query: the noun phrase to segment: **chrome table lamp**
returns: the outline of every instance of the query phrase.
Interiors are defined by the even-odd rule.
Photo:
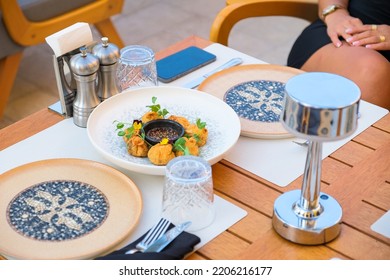
[[[299,74],[286,82],[286,92],[285,105],[281,120],[284,127],[295,136],[309,140],[308,148],[301,190],[295,190],[284,193],[274,201],[273,226],[276,232],[286,239],[299,244],[313,245],[326,243],[336,238],[339,234],[341,229],[342,209],[339,203],[332,197],[320,191],[321,186],[322,142],[339,140],[349,136],[356,130],[360,97],[360,89],[351,81],[343,77],[328,73],[315,72]]]

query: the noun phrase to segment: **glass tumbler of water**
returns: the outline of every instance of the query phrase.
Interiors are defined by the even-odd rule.
[[[191,220],[192,224],[187,230],[193,232],[206,227],[211,224],[215,217],[212,171],[210,164],[205,160],[199,157],[191,156],[179,156],[170,161],[166,167],[165,182],[163,192],[162,216],[168,219],[175,225]]]
[[[123,48],[120,51],[119,66],[118,64],[117,74],[118,84],[121,92],[128,89],[139,87],[158,86],[156,63],[154,53],[149,47],[138,45],[131,45]]]

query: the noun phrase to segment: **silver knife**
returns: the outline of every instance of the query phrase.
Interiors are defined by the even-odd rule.
[[[144,251],[144,253],[151,252],[160,252],[169,244],[180,234],[192,224],[193,223],[189,221],[181,224],[167,231],[163,236],[158,239]]]
[[[191,88],[191,89],[195,88],[203,82],[206,78],[215,73],[228,68],[241,64],[244,61],[240,58],[234,58],[232,59],[213,70],[183,85],[184,88]]]

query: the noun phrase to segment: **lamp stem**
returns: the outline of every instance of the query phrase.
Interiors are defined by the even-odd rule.
[[[304,172],[301,192],[301,196],[299,202],[299,207],[307,211],[316,211],[319,207],[319,197],[321,186],[321,176],[322,158],[321,160],[322,152],[322,142],[310,141],[309,143],[308,150]]]

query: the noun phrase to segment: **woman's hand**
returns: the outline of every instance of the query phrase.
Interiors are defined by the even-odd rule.
[[[348,42],[349,39],[353,33],[345,32],[348,30],[356,30],[360,29],[364,26],[361,20],[357,18],[351,17],[346,9],[340,9],[335,12],[331,14],[326,17],[325,22],[327,26],[327,32],[332,42],[336,47],[340,47],[342,44],[340,38],[342,38]]]
[[[351,36],[345,40],[349,43],[353,46],[362,46],[376,50],[390,50],[390,25],[363,25],[361,26],[354,26],[346,29],[345,32]]]

